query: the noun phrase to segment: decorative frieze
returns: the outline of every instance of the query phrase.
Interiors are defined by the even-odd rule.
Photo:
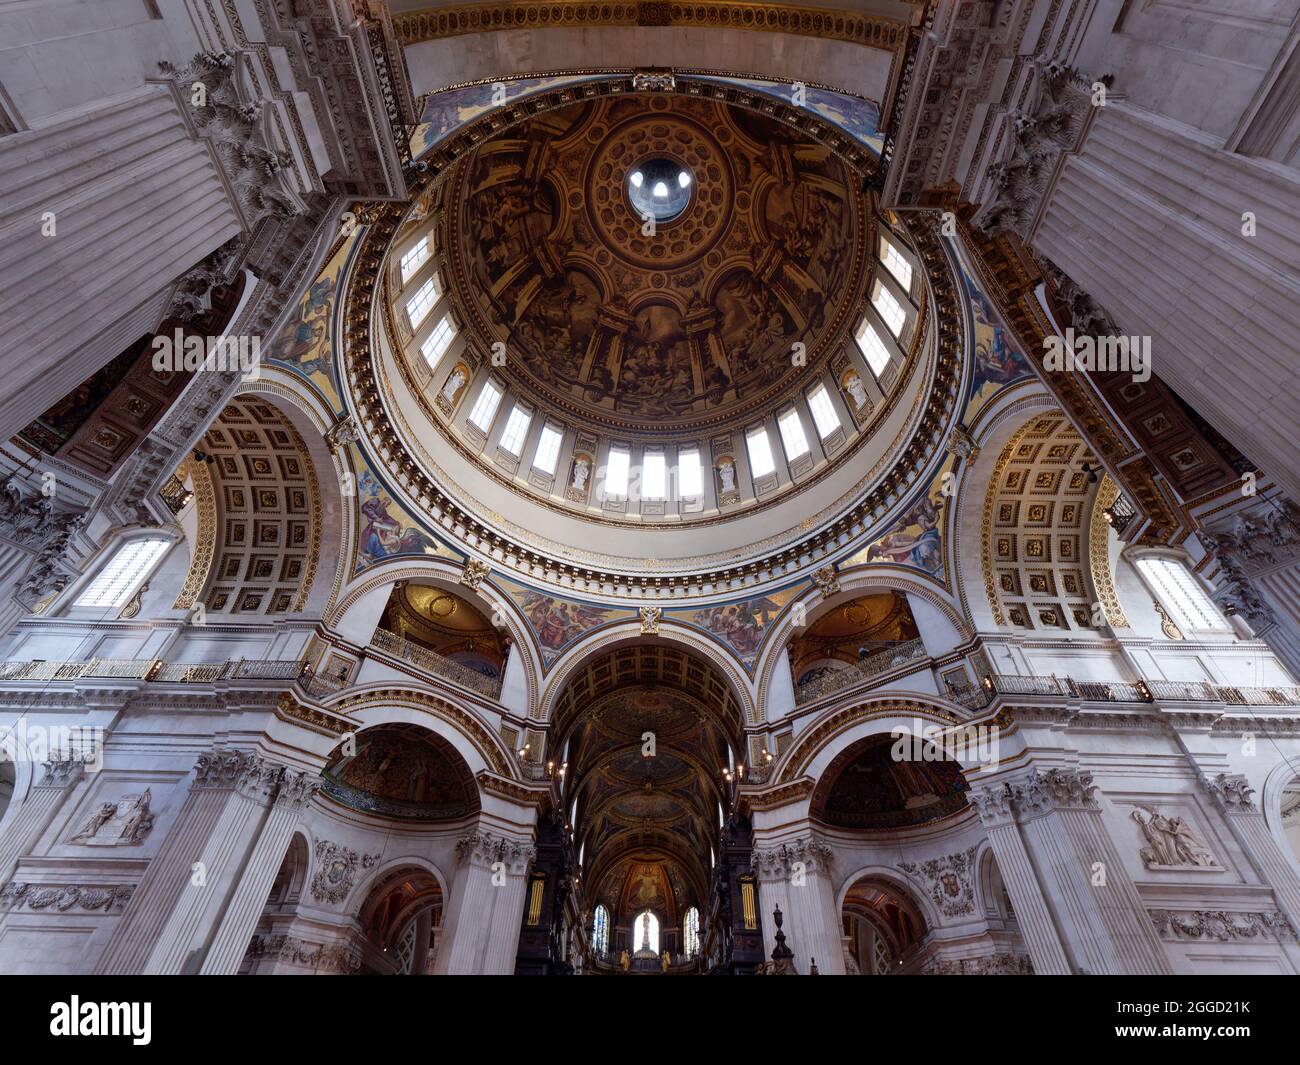
[[[1278,911],[1264,912],[1247,912],[1200,910],[1192,911],[1150,910],[1150,915],[1161,938],[1170,941],[1189,940],[1229,942],[1258,939],[1296,940],[1296,933],[1285,916]]]
[[[973,846],[964,851],[919,862],[900,862],[898,868],[924,885],[933,902],[946,917],[957,917],[974,912],[975,873],[976,865],[975,858],[977,847]]]
[[[91,912],[99,911],[108,913],[121,911],[133,895],[133,886],[89,887],[70,885],[47,886],[10,881],[0,892],[0,908],[39,911],[51,910],[65,912],[74,909]]]
[[[943,976],[956,975],[1033,975],[1034,971],[1030,957],[1024,954],[1002,953],[972,958],[950,959],[933,959],[924,964],[922,971],[923,975],[939,975]]]
[[[254,936],[249,945],[248,956],[254,958],[268,958],[317,970],[349,975],[358,974],[362,969],[362,961],[358,952],[346,944],[315,944],[290,935],[279,934]]]

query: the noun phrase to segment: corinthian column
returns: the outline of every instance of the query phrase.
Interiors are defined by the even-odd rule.
[[[1028,950],[1035,974],[1068,975],[1072,971],[1066,951],[1015,821],[1011,789],[1004,782],[973,790],[970,797],[987,831],[1001,877],[1006,887],[1022,937]]]
[[[1105,827],[1091,774],[1073,769],[1034,770],[1016,789],[1016,807],[1025,830],[1025,837],[1039,866],[1051,871],[1056,888],[1051,897],[1062,900],[1062,912],[1073,932],[1065,935],[1078,948],[1071,951],[1090,973],[1172,974],[1172,968],[1143,903]]]
[[[783,913],[796,969],[802,974],[808,974],[814,958],[820,973],[827,975],[844,975],[844,952],[831,875],[832,849],[810,831],[808,835],[770,847],[756,846],[750,862],[759,880],[759,903],[764,929],[765,954],[769,956],[776,942],[771,913],[779,906]]]
[[[531,841],[513,839],[478,829],[457,842],[459,865],[452,883],[444,931],[440,937],[434,973],[439,975],[513,974],[525,902],[528,873],[536,853]]]
[[[1300,932],[1300,878],[1270,831],[1260,810],[1252,798],[1253,791],[1243,775],[1220,774],[1213,778],[1203,778],[1202,783],[1226,821],[1236,840],[1263,880],[1273,891],[1279,905],[1294,929]]]
[[[164,842],[147,869],[95,967],[94,974],[138,974],[144,970],[152,955],[163,946],[160,940],[183,900],[188,897],[191,903],[210,894],[219,871],[209,844],[215,839],[228,839],[234,811],[247,814],[248,801],[244,796],[269,769],[258,755],[246,751],[218,749],[199,756],[190,790]],[[204,886],[195,885],[199,862],[203,862]],[[180,929],[172,929],[173,940]]]
[[[43,763],[43,775],[40,783],[34,784],[0,838],[0,886],[4,885],[12,875],[20,859],[29,853],[51,822],[68,794],[84,776],[84,764],[79,758],[61,757]]]
[[[201,974],[231,975],[236,972],[248,946],[305,805],[322,784],[319,774],[286,770],[278,782],[274,801],[261,832],[244,868],[201,967]]]

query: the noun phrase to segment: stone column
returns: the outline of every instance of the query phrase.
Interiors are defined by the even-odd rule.
[[[1238,843],[1264,882],[1272,889],[1281,909],[1295,930],[1300,934],[1300,877],[1270,831],[1261,811],[1252,799],[1253,789],[1248,785],[1244,776],[1220,773],[1213,778],[1203,778],[1202,782]]]
[[[772,913],[779,905],[796,969],[801,974],[808,974],[814,958],[820,974],[844,976],[845,970],[840,924],[831,877],[832,850],[813,833],[773,846],[756,845],[750,862],[759,880],[759,905],[764,932],[765,954],[769,958],[776,941]]]
[[[59,757],[43,763],[43,775],[41,781],[33,785],[0,838],[0,888],[6,883],[13,874],[19,860],[30,852],[51,822],[69,793],[84,777],[84,764],[81,759]]]
[[[200,970],[201,974],[230,975],[237,971],[269,896],[272,885],[283,861],[304,806],[321,786],[319,774],[290,770],[285,770],[278,783],[273,804],[205,956]]]
[[[1066,950],[1015,820],[1011,790],[1004,782],[973,790],[970,797],[987,831],[1000,874],[1008,892],[1019,928],[1036,975],[1069,975],[1072,971]]]
[[[230,807],[247,805],[236,789],[258,779],[268,767],[258,755],[247,751],[218,749],[199,756],[190,790],[162,846],[149,865],[93,971],[97,975],[142,973],[184,894],[201,895],[212,889],[191,886],[197,861],[205,860],[210,885],[215,872],[206,849]]]
[[[1016,783],[1015,802],[1029,853],[1053,884],[1049,896],[1057,900],[1063,919],[1061,929],[1076,963],[1092,974],[1172,974],[1172,967],[1143,904],[1105,827],[1091,774],[1073,769],[1035,770]]]
[[[438,946],[435,975],[513,974],[525,903],[528,875],[536,851],[531,841],[512,839],[484,830],[477,830],[459,840],[456,846],[459,864],[451,886],[443,933]]]
[[[148,84],[69,118],[0,138],[0,239],[0,348],[5,356],[6,386],[0,401],[0,439],[11,436],[161,321],[171,284],[243,228],[208,148],[194,136],[175,94],[164,84]]]
[[[1117,100],[1097,109],[1080,153],[1066,157],[1057,182],[1048,194],[1032,247],[1062,269],[1106,310],[1125,334],[1151,337],[1153,371],[1231,442],[1300,500],[1300,469],[1294,461],[1294,427],[1300,423],[1300,390],[1295,387],[1292,338],[1300,328],[1300,286],[1295,267],[1300,258],[1300,179],[1292,168],[1226,151],[1193,128]],[[1254,234],[1243,234],[1246,212],[1253,214]]]

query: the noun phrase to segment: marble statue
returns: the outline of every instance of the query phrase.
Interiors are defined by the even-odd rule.
[[[725,460],[718,466],[718,471],[722,489],[724,495],[736,491],[735,470],[734,462],[730,460]]]
[[[1139,852],[1147,868],[1183,866],[1214,867],[1219,864],[1212,852],[1192,831],[1185,818],[1162,815],[1153,806],[1132,810],[1132,818],[1139,826],[1148,845]]]

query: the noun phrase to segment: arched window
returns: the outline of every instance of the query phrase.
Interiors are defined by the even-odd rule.
[[[655,954],[659,954],[659,922],[655,914],[647,910],[637,916],[633,930],[633,947],[635,951],[649,950]]]
[[[80,592],[73,605],[79,608],[114,608],[124,606],[167,551],[173,541],[163,538],[137,538],[122,544],[90,583]]]
[[[602,955],[608,953],[609,947],[609,912],[603,904],[598,904],[595,910],[593,924],[592,944],[595,952]]]
[[[690,907],[686,913],[683,925],[683,935],[684,952],[687,958],[695,957],[700,952],[700,921],[699,912],[696,907]]]
[[[1193,632],[1223,632],[1231,630],[1218,607],[1181,561],[1171,558],[1150,557],[1138,559],[1136,568],[1163,604],[1177,626],[1186,634]]]

